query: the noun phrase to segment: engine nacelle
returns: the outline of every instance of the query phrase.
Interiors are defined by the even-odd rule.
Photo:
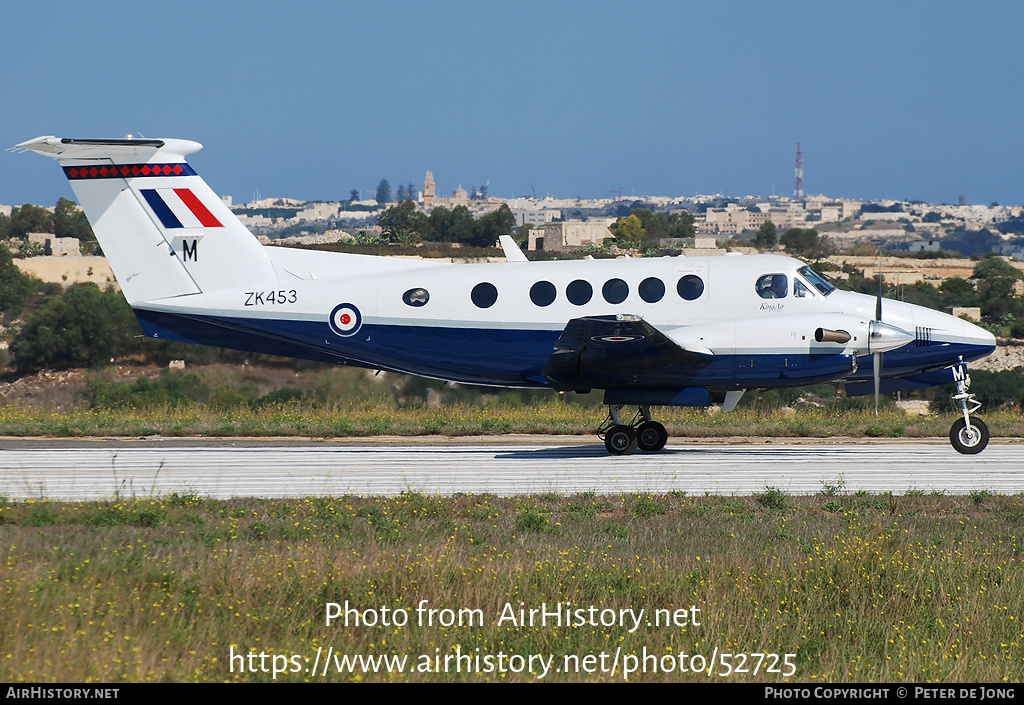
[[[741,354],[754,349],[767,353],[777,352],[783,353],[802,348],[810,354],[844,353],[860,356],[893,350],[914,341],[915,336],[895,326],[861,317],[837,313],[820,314],[768,315],[763,317],[704,323],[668,331],[668,336],[689,351],[706,351],[713,354]]]

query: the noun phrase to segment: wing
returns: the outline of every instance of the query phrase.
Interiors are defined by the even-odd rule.
[[[576,390],[630,386],[663,385],[693,372],[693,366],[701,366],[713,360],[714,356],[710,351],[693,351],[683,348],[638,316],[620,314],[611,316],[596,316],[576,318],[569,321],[555,345],[555,351],[545,363],[542,373],[557,389]]]

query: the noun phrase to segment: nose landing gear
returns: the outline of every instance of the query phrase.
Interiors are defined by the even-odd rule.
[[[608,452],[613,455],[630,455],[638,449],[645,452],[654,452],[660,450],[665,446],[668,436],[667,431],[661,423],[652,420],[649,406],[640,406],[637,413],[629,424],[623,423],[620,413],[624,405],[610,405],[608,418],[599,430],[598,435],[603,437]]]
[[[957,393],[950,398],[960,404],[962,415],[951,427],[949,436],[952,446],[961,454],[978,454],[987,446],[990,436],[988,428],[981,419],[970,416],[981,407],[981,403],[969,392],[970,380],[966,365],[961,358],[959,364],[953,368],[953,375],[957,388]]]

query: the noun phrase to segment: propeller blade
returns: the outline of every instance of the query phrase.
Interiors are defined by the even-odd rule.
[[[879,413],[880,380],[880,374],[882,362],[882,353],[875,353],[873,362],[874,372],[874,388],[875,416],[877,417]]]
[[[881,267],[879,264],[878,277],[878,292],[876,301],[875,320],[881,322],[882,318],[882,309],[883,287],[883,280]]]
[[[879,411],[880,383],[881,360],[881,352],[874,354],[873,366],[875,413],[877,419]],[[882,318],[882,298],[883,280],[881,268],[881,262],[879,262],[878,275],[878,292],[876,300],[875,321],[881,324]]]

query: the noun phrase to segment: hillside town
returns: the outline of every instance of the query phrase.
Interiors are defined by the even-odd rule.
[[[383,178],[374,198],[362,199],[354,188],[349,199],[330,202],[271,197],[235,204],[229,195],[222,198],[240,220],[266,244],[312,246],[384,238],[380,217],[404,203],[423,216],[444,212],[461,213],[475,221],[507,208],[524,251],[564,253],[580,248],[611,248],[612,253],[637,249],[622,241],[615,225],[637,210],[686,217],[691,224],[685,238],[663,239],[639,254],[672,253],[710,256],[728,251],[751,252],[778,247],[781,236],[789,230],[813,230],[829,246],[822,253],[835,258],[837,266],[850,265],[872,278],[879,265],[887,282],[905,284],[969,275],[973,265],[968,258],[986,254],[1024,261],[1024,215],[1022,206],[967,204],[961,196],[957,205],[890,200],[874,201],[818,196],[731,197],[722,195],[618,197],[596,199],[537,197],[504,198],[488,195],[486,187],[465,189],[460,185],[447,196],[439,195],[434,175],[427,170],[420,190],[401,185],[393,199],[388,182]],[[6,233],[6,247],[23,256],[72,257],[91,252],[91,248],[59,233],[40,232]],[[108,270],[100,260],[51,266],[46,260],[22,261],[23,268],[47,281],[57,269],[63,282],[108,281]],[[18,206],[0,205],[0,225],[19,212]],[[769,226],[773,234],[770,241],[759,241],[758,234]],[[57,204],[75,205],[63,199]]]
[[[422,190],[405,196],[427,215],[435,209],[465,207],[475,219],[507,205],[518,227],[528,226],[530,233],[527,249],[556,251],[600,243],[613,235],[608,227],[637,207],[665,213],[685,212],[693,216],[696,237],[722,241],[749,239],[767,222],[773,223],[780,234],[791,228],[812,228],[831,240],[837,251],[866,243],[895,252],[939,252],[944,238],[956,234],[970,241],[972,233],[980,235],[978,247],[993,244],[992,253],[1024,260],[1024,227],[1021,206],[967,204],[962,201],[955,205],[890,200],[874,201],[816,196],[729,197],[720,194],[685,197],[651,196],[590,199],[537,197],[500,198],[487,195],[485,189],[468,192],[460,185],[448,197],[438,196],[433,173],[427,171]],[[331,202],[306,202],[290,198],[265,198],[230,206],[250,229],[270,240],[283,236],[306,238],[297,242],[327,242],[361,233],[380,233],[375,228],[378,217],[400,201],[355,200]]]

